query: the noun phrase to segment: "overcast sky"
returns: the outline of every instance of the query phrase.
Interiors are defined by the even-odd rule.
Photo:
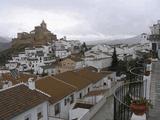
[[[39,25],[43,19],[47,23],[48,29],[55,33],[59,37],[66,36],[71,39],[81,39],[85,40],[100,39],[113,39],[127,37],[140,34],[144,32],[149,32],[149,26],[156,22],[160,17],[160,0],[1,0],[0,7],[0,36],[4,36],[15,37],[17,32],[21,32],[25,31],[28,32],[33,30],[34,26]]]

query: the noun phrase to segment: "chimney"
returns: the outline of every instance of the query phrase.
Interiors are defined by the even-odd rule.
[[[101,69],[99,68],[97,68],[98,73],[100,73]]]
[[[28,81],[28,85],[29,89],[34,90],[35,88],[35,83],[34,78],[29,78]]]

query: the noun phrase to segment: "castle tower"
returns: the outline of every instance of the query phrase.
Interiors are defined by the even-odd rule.
[[[41,24],[41,26],[43,29],[47,29],[47,26],[45,22],[44,23],[44,19]]]

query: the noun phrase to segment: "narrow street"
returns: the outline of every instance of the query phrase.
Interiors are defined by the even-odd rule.
[[[111,96],[107,98],[107,101],[101,109],[95,114],[91,120],[113,120],[113,96]]]
[[[153,105],[153,109],[150,109],[149,116],[149,120],[160,120],[160,61],[156,62],[153,62],[152,67],[151,83],[151,92],[150,97],[152,101]]]

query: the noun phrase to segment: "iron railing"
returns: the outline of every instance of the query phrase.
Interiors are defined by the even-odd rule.
[[[115,90],[114,95],[114,120],[130,120],[132,113],[129,106],[132,99],[133,100],[138,99],[142,97],[146,97],[145,93],[146,89],[145,83],[143,79],[144,71],[144,67],[135,67],[131,69],[130,68],[130,73],[129,80]]]

